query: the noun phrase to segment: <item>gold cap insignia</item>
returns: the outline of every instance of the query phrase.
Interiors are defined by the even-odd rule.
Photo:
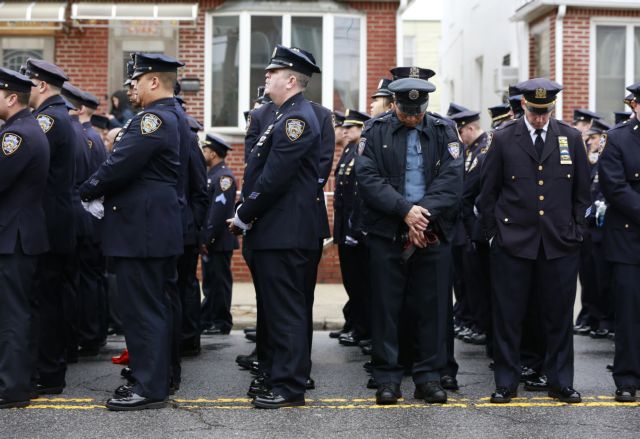
[[[547,97],[547,90],[543,88],[537,88],[535,91],[535,98],[538,99],[546,99]]]

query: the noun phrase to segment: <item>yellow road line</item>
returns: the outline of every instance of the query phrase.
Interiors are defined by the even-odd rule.
[[[66,410],[89,410],[101,408],[105,408],[105,405],[65,405],[43,404],[32,404],[24,408],[28,409],[43,409]]]

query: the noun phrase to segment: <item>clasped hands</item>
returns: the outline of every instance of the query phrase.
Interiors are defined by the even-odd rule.
[[[419,248],[424,248],[427,246],[428,242],[424,232],[426,231],[429,224],[430,213],[426,208],[416,205],[414,205],[409,212],[405,215],[404,220],[409,229],[409,239],[412,244]]]

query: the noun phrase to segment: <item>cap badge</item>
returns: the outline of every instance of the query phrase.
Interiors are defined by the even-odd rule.
[[[419,94],[418,90],[413,89],[413,90],[410,91],[408,95],[409,99],[413,100],[417,100],[418,99],[420,94]]]
[[[417,67],[412,67],[414,66],[410,67],[409,76],[411,78],[420,78],[420,69]]]
[[[543,88],[537,88],[535,91],[535,98],[538,99],[546,99],[547,97],[547,90]]]

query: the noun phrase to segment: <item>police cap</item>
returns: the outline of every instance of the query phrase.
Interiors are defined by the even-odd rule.
[[[458,129],[468,124],[480,120],[480,111],[466,110],[455,114],[450,117],[450,118],[457,123]]]
[[[232,150],[231,146],[227,143],[221,138],[215,135],[211,134],[207,134],[204,139],[202,143],[202,148],[208,148],[212,150],[222,156],[226,156],[228,151]]]
[[[99,105],[99,101],[96,97],[91,94],[87,92],[82,90],[68,82],[65,82],[62,88],[62,96],[73,101],[80,105],[93,109],[97,109]]]
[[[345,114],[339,111],[335,111],[334,110],[333,115],[334,113],[335,127],[342,127],[345,120]]]
[[[586,109],[575,109],[573,115],[573,117],[574,123],[580,121],[590,122],[596,119],[600,119],[602,117],[596,113]]]
[[[554,109],[556,101],[556,96],[563,88],[560,84],[545,78],[535,78],[519,83],[514,87],[523,95],[526,105],[529,111],[540,114],[544,114],[550,112]]]
[[[391,97],[392,99],[393,95],[392,93],[388,88],[389,84],[393,81],[392,80],[385,78],[381,78],[379,82],[377,90],[371,95],[371,98],[384,97]]]
[[[450,102],[447,112],[447,116],[450,117],[455,114],[458,113],[465,111],[468,111],[469,109],[461,105],[452,102],[451,104]]]
[[[620,123],[624,122],[630,119],[633,113],[629,112],[614,112],[614,120],[616,125]]]
[[[587,132],[586,133],[587,135],[600,134],[601,134],[611,129],[611,126],[607,123],[599,119],[594,119],[591,126]]]
[[[309,52],[304,51],[304,52],[297,48],[289,48],[281,45],[277,45],[274,50],[269,64],[264,70],[287,69],[292,70],[311,77],[313,73],[321,73],[320,69],[309,57]]]
[[[63,83],[69,79],[62,69],[54,64],[43,60],[28,58],[24,75],[29,77],[44,81],[54,86],[62,88]]]
[[[396,67],[390,70],[393,80],[405,78],[412,78],[417,79],[428,80],[435,75],[434,70],[412,66],[410,67]]]
[[[625,88],[632,94],[633,94],[634,99],[632,99],[637,101],[640,96],[640,82],[634,84],[627,87]],[[629,106],[633,100],[629,100]]]
[[[91,121],[91,125],[97,128],[102,129],[108,129],[109,127],[109,118],[105,116],[96,114],[94,114],[93,116],[92,114],[90,121]]]
[[[488,108],[488,111],[492,121],[494,122],[502,120],[510,117],[511,105],[503,103],[499,105]]]
[[[133,60],[129,60],[126,64],[126,74],[127,78],[124,82],[124,86],[127,87],[131,84],[131,79],[133,75],[134,71],[134,62]]]
[[[184,64],[173,57],[163,54],[135,53],[134,70],[131,79],[136,79],[147,73],[154,72],[169,72],[176,73],[178,68],[184,66]]]
[[[401,112],[410,115],[417,115],[426,111],[428,105],[429,93],[436,91],[435,85],[423,79],[407,78],[401,78],[393,81],[389,86],[390,91],[394,93],[396,105]]]
[[[34,85],[30,79],[24,75],[9,69],[3,68],[0,67],[0,90],[6,90],[21,93],[29,93]]]
[[[342,124],[343,128],[348,128],[354,126],[358,126],[363,127],[365,122],[371,118],[370,116],[364,113],[351,109],[347,109],[344,115],[345,118]]]

